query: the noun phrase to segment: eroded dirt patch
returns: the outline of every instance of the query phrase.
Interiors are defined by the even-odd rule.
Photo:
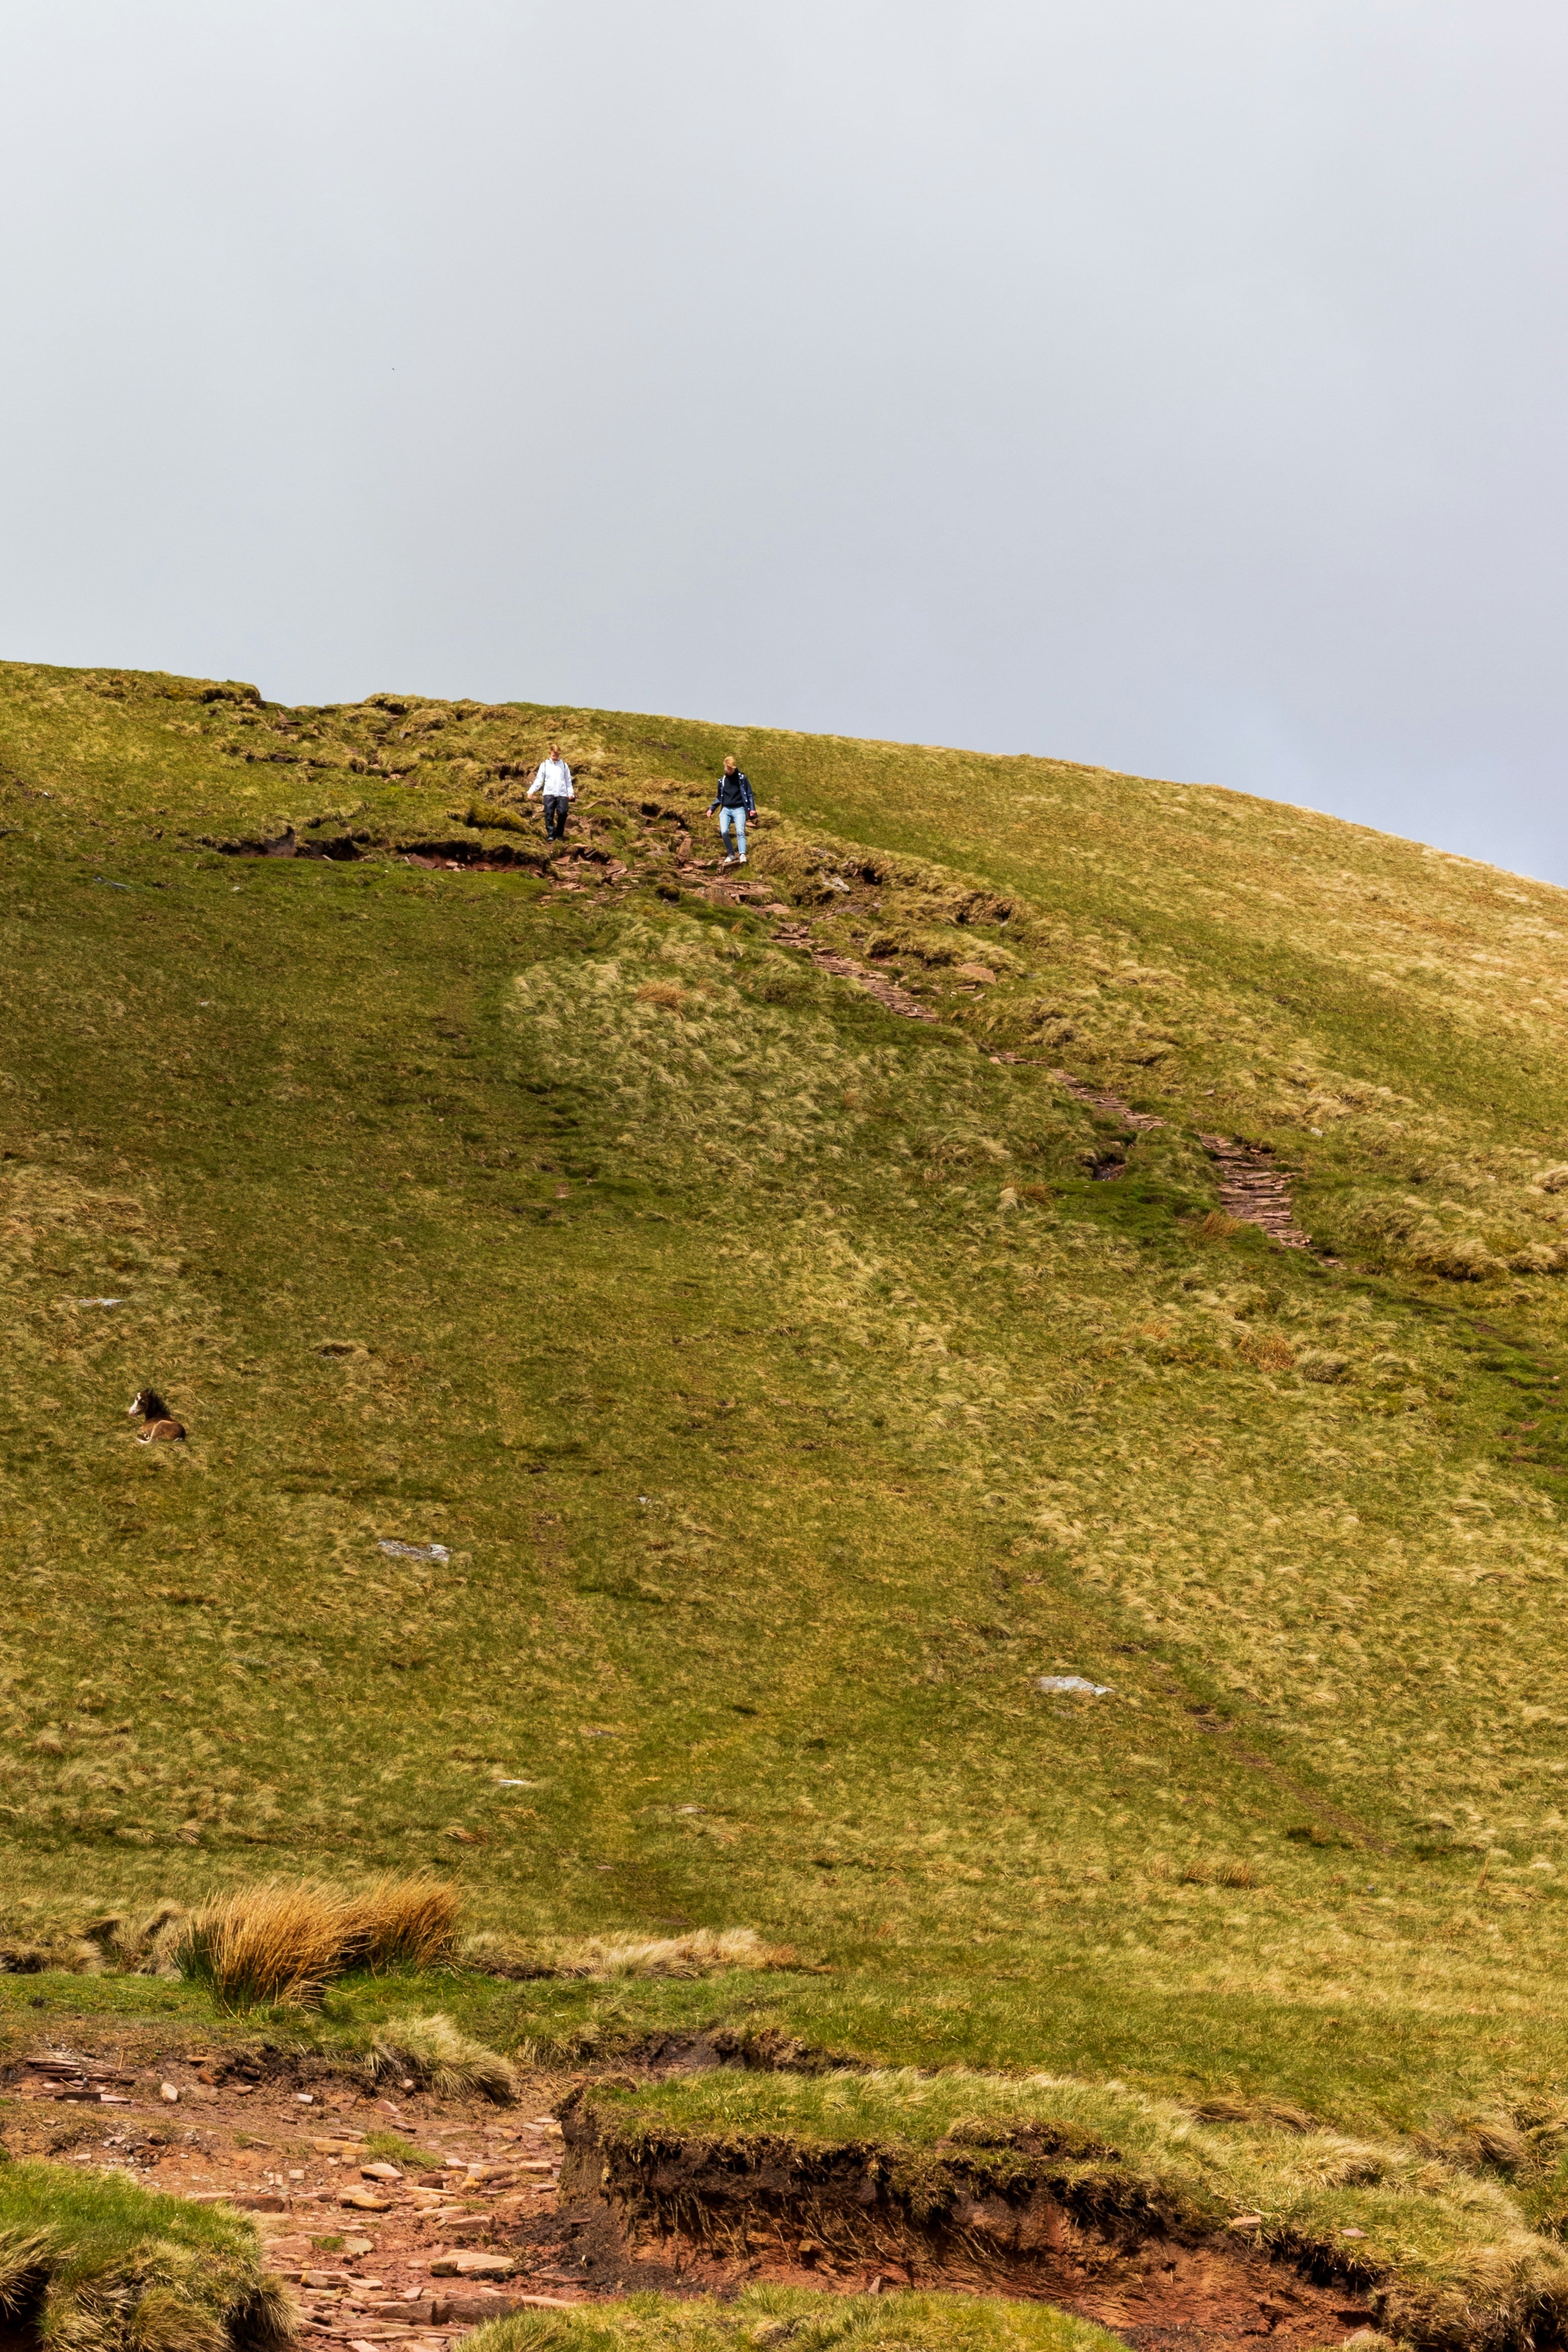
[[[716,2293],[754,2282],[826,2286],[848,2293],[910,2288],[1027,2297],[1061,2305],[1150,2347],[1176,2338],[1208,2352],[1228,2352],[1263,2338],[1300,2347],[1334,2343],[1375,2320],[1370,2304],[1350,2285],[1312,2279],[1260,2251],[1246,2231],[1197,2235],[1129,2177],[1103,2200],[1051,2180],[1049,2149],[1032,2174],[1018,2149],[948,2151],[920,2178],[904,2177],[884,2150],[855,2145],[821,2148],[767,2135],[714,2142],[628,2138],[600,2127],[591,2103],[576,2093],[561,2103],[567,2150],[560,2190],[570,2215],[587,2231],[596,2210],[634,2264],[670,2272],[685,2288]],[[1073,2165],[1092,2151],[1055,2149]]]
[[[922,2221],[896,2200],[865,2194],[873,2150],[807,2181],[787,2159],[750,2166],[674,2147],[630,2171],[580,2108],[593,2078],[540,2073],[523,2077],[516,2106],[361,2084],[318,2059],[263,2049],[89,2049],[79,2041],[43,2045],[7,2063],[3,2135],[13,2155],[47,2155],[203,2200],[226,2200],[254,2216],[276,2267],[300,2297],[305,2341],[390,2352],[437,2352],[482,2320],[507,2310],[596,2302],[636,2290],[724,2294],[759,2281],[846,2294],[919,2289],[1047,2300],[1100,2322],[1145,2352],[1239,2352],[1263,2340],[1298,2348],[1336,2343],[1373,2316],[1354,2290],[1308,2279],[1239,2238],[1195,2242],[1148,2216],[1091,2223],[1050,2194],[997,2196],[977,2174],[971,2193]],[[434,2162],[391,2162],[371,2139],[391,2132]]]
[[[515,2304],[561,2302],[619,2290],[631,2273],[626,2258],[586,2260],[562,2231],[559,2195],[561,2137],[550,2102],[568,2086],[549,2076],[527,2077],[516,2106],[358,2084],[321,2061],[284,2053],[227,2049],[162,2051],[144,2039],[131,2053],[44,2043],[5,2064],[0,2133],[12,2156],[47,2156],[201,2201],[226,2200],[255,2218],[276,2268],[300,2297],[306,2341],[435,2348]],[[432,2162],[392,2161],[371,2142],[372,2134],[392,2134]]]

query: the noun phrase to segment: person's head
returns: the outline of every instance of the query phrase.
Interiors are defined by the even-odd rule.
[[[737,770],[737,762],[734,754],[726,756],[724,765],[726,773],[734,773]]]
[[[559,743],[552,740],[549,746],[549,757],[553,761],[559,761],[560,754]]]

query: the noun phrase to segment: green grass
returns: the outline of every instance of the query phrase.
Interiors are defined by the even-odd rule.
[[[361,2047],[391,2018],[442,2011],[489,2047],[585,2053],[674,2029],[762,2033],[872,2063],[1113,2075],[1152,2095],[1275,2091],[1356,2132],[1408,2131],[1456,2098],[1524,2108],[1563,2082],[1568,1553],[1561,1527],[1567,961],[1562,893],[1299,811],[1094,770],[586,712],[420,704],[294,714],[178,679],[0,668],[0,1287],[8,1329],[1,1471],[0,1793],[13,1948],[72,1967],[94,1913],[199,1900],[254,1877],[434,1865],[463,1880],[470,1926],[538,1947],[748,1926],[801,1965],[669,1980],[349,1979],[305,2031]],[[732,740],[763,799],[752,877],[818,922],[820,944],[903,978],[941,1018],[909,1023],[671,877]],[[1298,1171],[1297,1213],[1340,1265],[1200,1231],[1217,1185],[1200,1135],[1266,1140]],[[204,2014],[188,1986],[49,1973],[0,1978],[6,2033],[63,2011],[170,2021]],[[517,803],[548,728],[579,765],[578,843],[626,870],[563,892]],[[1058,1066],[1161,1116],[1111,1184],[1088,1173],[1119,1132],[1055,1084]],[[187,1447],[138,1448],[123,1408],[151,1381],[190,1429]],[[409,866],[405,849],[522,859],[487,874]],[[346,856],[236,858],[287,827]],[[1106,1699],[1052,1698],[1038,1677],[1067,1671],[1114,1686]]]
[[[466,2339],[477,2352],[772,2352],[786,2341],[798,2352],[1104,2352],[1118,2340],[1092,2324],[1037,2304],[923,2294],[844,2296],[754,2285],[728,2303],[699,2297],[677,2301],[644,2294],[579,2313],[526,2314],[486,2324]]]
[[[440,2154],[422,2149],[403,2135],[392,2130],[377,2129],[368,2132],[363,2144],[366,2156],[372,2160],[392,2163],[410,2172],[434,2169],[444,2162]]]
[[[32,2340],[80,2352],[108,2352],[129,2344],[162,2352],[268,2352],[294,2336],[292,2305],[279,2281],[266,2273],[255,2225],[225,2208],[195,2205],[107,2175],[85,2175],[66,2164],[30,2161],[0,2165],[0,2314]]]

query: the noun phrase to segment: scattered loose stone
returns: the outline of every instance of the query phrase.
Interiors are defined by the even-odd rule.
[[[453,2276],[467,2278],[507,2278],[514,2274],[517,2265],[510,2257],[501,2253],[463,2250],[441,2257],[431,2263],[431,2275],[435,2276]]]

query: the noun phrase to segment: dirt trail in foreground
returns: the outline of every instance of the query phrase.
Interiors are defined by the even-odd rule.
[[[138,2027],[136,2052],[103,2050],[102,2021],[84,2021],[74,2034],[0,2065],[10,2100],[5,2137],[13,2156],[48,2156],[204,2201],[228,2201],[255,2218],[275,2269],[293,2286],[303,2310],[302,2341],[382,2352],[438,2352],[483,2319],[517,2308],[547,2308],[607,2300],[635,2290],[724,2294],[759,2281],[844,2294],[923,2289],[1044,2299],[1097,2320],[1145,2352],[1179,2342],[1191,2352],[1241,2352],[1262,2337],[1295,2349],[1336,2342],[1370,2317],[1353,2294],[1317,2285],[1238,2240],[1191,2246],[1160,2237],[1113,2242],[1053,2210],[1023,2215],[977,2207],[948,2238],[901,2239],[894,2252],[852,2226],[823,2235],[821,2215],[763,2192],[695,2235],[639,2229],[602,2186],[597,2161],[570,2160],[562,2187],[563,2129],[556,2116],[583,2075],[526,2076],[516,2106],[364,2088],[317,2061],[214,2049],[171,2053]],[[365,2139],[389,2130],[438,2160],[424,2168],[378,2163]]]

